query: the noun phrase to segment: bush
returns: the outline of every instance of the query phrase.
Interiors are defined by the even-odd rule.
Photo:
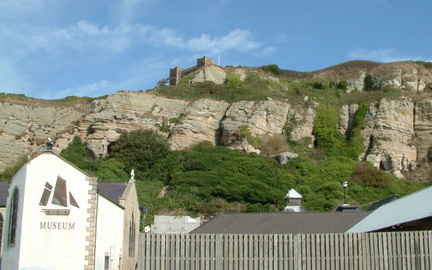
[[[271,156],[280,153],[289,151],[289,148],[287,142],[287,138],[285,135],[281,134],[277,134],[275,135],[267,135],[263,137],[259,149],[260,150],[262,155],[267,156]]]
[[[364,80],[364,91],[370,91],[374,90],[374,80],[373,75],[369,74],[367,74]]]
[[[263,66],[261,68],[265,71],[270,72],[275,75],[282,75],[282,72],[278,66],[274,64],[269,65]]]
[[[99,160],[95,160],[89,157],[91,155],[87,155],[87,151],[82,142],[79,136],[75,136],[71,143],[60,153],[60,156],[64,158],[78,167],[83,170],[91,173],[96,171],[100,161]]]
[[[365,162],[360,162],[353,171],[352,180],[364,186],[369,187],[384,189],[389,188],[391,181],[389,175],[381,171],[376,168]]]
[[[129,175],[125,172],[125,165],[121,162],[113,158],[111,158],[101,163],[97,171],[97,173],[98,181],[105,182],[125,182],[129,179]]]
[[[17,173],[19,169],[23,166],[27,159],[27,157],[22,157],[12,166],[7,167],[0,175],[0,181],[5,182],[3,181],[8,181]]]
[[[135,168],[136,175],[142,174],[146,171],[153,165],[168,154],[170,150],[169,145],[165,138],[152,130],[137,130],[123,133],[115,142],[109,146],[109,157],[114,158],[124,164],[127,172]]]
[[[348,85],[347,81],[340,81],[337,85],[337,89],[346,90],[348,89]]]
[[[342,135],[338,132],[339,108],[331,106],[325,105],[320,105],[317,109],[315,118],[314,123],[314,134],[316,139],[315,142],[317,147],[325,149],[326,148],[336,148],[340,147],[343,141]]]

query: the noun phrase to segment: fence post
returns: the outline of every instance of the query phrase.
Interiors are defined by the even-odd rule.
[[[215,262],[216,266],[215,269],[222,269],[222,234],[218,234],[215,240],[216,255]]]

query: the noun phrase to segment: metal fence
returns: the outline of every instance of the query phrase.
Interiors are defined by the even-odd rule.
[[[432,231],[418,231],[414,232],[366,233],[334,234],[182,234],[140,234],[140,253],[138,265],[139,270],[178,269],[206,269],[225,270],[236,269],[261,270],[274,269],[340,270],[351,269],[432,269],[431,253],[432,249]]]

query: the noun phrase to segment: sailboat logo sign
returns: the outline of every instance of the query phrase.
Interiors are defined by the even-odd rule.
[[[41,206],[58,206],[53,209],[41,209],[46,215],[65,216],[69,215],[70,211],[69,206],[80,208],[77,202],[71,192],[67,188],[67,184],[66,180],[65,180],[58,175],[54,189],[50,183],[46,182],[39,204]],[[72,230],[76,229],[75,228],[75,222],[63,221],[40,221],[40,229]]]
[[[67,188],[66,182],[62,177],[58,176],[54,190],[54,192],[53,196],[51,196],[53,190],[53,186],[49,183],[47,182],[46,181],[45,188],[41,197],[39,205],[43,206],[47,206],[51,197],[52,197],[51,204],[67,207],[70,205],[79,208],[79,206],[71,192],[68,193]]]

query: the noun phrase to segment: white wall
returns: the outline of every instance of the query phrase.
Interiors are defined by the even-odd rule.
[[[185,234],[190,232],[200,226],[201,222],[200,216],[196,218],[192,218],[189,216],[169,216],[159,215],[154,217],[154,224],[151,225],[151,233],[180,233]]]
[[[17,237],[16,247],[8,247],[5,242],[1,269],[29,269],[34,268],[58,270],[69,270],[82,269],[85,263],[86,233],[88,213],[87,214],[90,187],[85,174],[62,160],[53,154],[48,152],[41,155],[26,164],[13,179],[9,192],[12,195],[15,186],[18,186],[20,192],[19,197],[20,198]],[[51,204],[58,175],[66,180],[68,194],[72,193],[80,208],[69,205],[67,207]],[[45,187],[46,182],[50,183],[53,187],[48,205],[40,207],[39,203]],[[70,209],[70,215],[47,215],[43,209]]]
[[[2,244],[3,248],[2,255],[2,269],[19,269],[19,262],[20,240],[21,238],[20,233],[20,229],[18,226],[16,233],[16,244],[10,248],[10,244],[8,244],[8,237],[9,223],[10,207],[9,207],[12,194],[13,190],[18,186],[19,194],[19,204],[17,220],[18,224],[22,223],[23,201],[25,191],[23,187],[25,182],[26,170],[26,164],[14,175],[13,182],[9,187],[8,191],[10,195],[8,196],[7,203],[6,215],[4,217],[5,224],[4,227],[5,228],[3,236],[4,241]]]
[[[124,209],[114,204],[103,196],[98,194],[97,224],[96,235],[96,265],[95,270],[103,270],[104,268],[105,256],[109,256],[110,266],[109,264],[109,269],[119,269],[120,262],[120,258],[122,254],[123,238],[123,231]]]

